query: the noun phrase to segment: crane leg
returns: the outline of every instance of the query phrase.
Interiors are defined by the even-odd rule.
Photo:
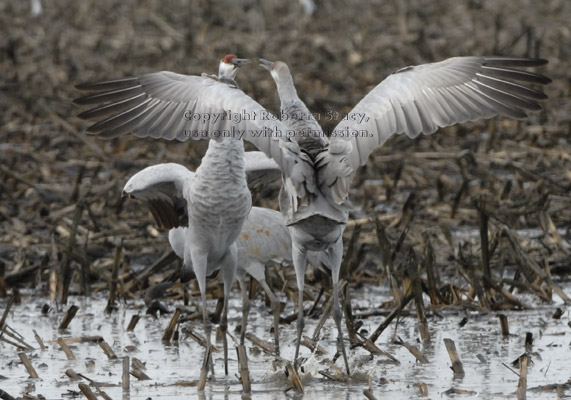
[[[280,356],[279,343],[279,327],[280,307],[280,303],[278,298],[273,292],[265,280],[259,282],[262,286],[262,287],[268,296],[270,300],[273,316],[274,339],[276,355]]]
[[[199,382],[197,387],[199,391],[203,391],[205,387],[209,364],[213,370],[211,359],[211,325],[208,316],[206,297],[206,284],[207,262],[207,255],[195,252],[191,252],[191,256],[192,262],[201,294],[204,331],[206,342],[206,347],[203,364],[201,370]]]
[[[348,376],[350,374],[350,370],[346,353],[341,321],[342,317],[340,306],[338,290],[338,285],[340,269],[342,259],[343,249],[342,238],[339,239],[330,249],[330,257],[333,286],[333,308],[332,315],[338,331],[337,343],[338,349],[341,350]]]
[[[294,363],[297,367],[297,361],[299,354],[299,350],[304,323],[303,293],[304,289],[304,277],[307,261],[307,251],[294,243],[292,243],[292,257],[295,270],[298,289],[298,306],[297,329],[296,351],[295,352]]]
[[[223,340],[225,376],[228,376],[228,350],[227,331],[228,323],[227,325],[228,302],[237,264],[237,248],[235,243],[233,243],[222,259],[221,264],[224,286],[224,301],[222,317],[220,324]]]
[[[239,284],[241,292],[242,300],[242,317],[240,337],[240,344],[244,346],[246,330],[247,322],[248,317],[250,308],[250,304],[246,287],[246,285],[243,279],[238,279]]]

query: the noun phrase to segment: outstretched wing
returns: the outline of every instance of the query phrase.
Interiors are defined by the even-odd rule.
[[[143,75],[138,77],[95,83],[87,83],[76,85],[76,89],[96,92],[73,101],[80,105],[96,105],[96,107],[78,115],[79,118],[96,122],[87,128],[87,132],[103,138],[113,138],[130,132],[137,136],[185,141],[189,139],[215,139],[225,136],[231,136],[249,141],[269,157],[273,158],[282,170],[288,170],[297,157],[296,151],[291,151],[291,142],[287,137],[287,128],[263,107],[239,89],[209,77],[185,75],[165,71]]]
[[[468,121],[502,115],[521,120],[527,116],[527,111],[539,111],[541,107],[538,102],[547,98],[544,93],[517,83],[546,85],[551,81],[548,77],[513,68],[539,66],[545,64],[546,60],[496,57],[456,57],[439,62],[404,68],[392,74],[379,84],[358,103],[345,120],[338,124],[332,133],[332,142],[345,141],[351,144],[346,158],[353,170],[364,164],[373,150],[387,141],[392,135],[404,133],[412,139],[421,133],[428,134],[435,132],[438,128]]]
[[[148,167],[142,170],[129,179],[123,190],[123,194],[142,201],[147,205],[160,229],[170,229],[186,225],[188,215],[187,202],[184,196],[185,188],[190,184],[194,174],[183,166],[175,163],[165,163]]]

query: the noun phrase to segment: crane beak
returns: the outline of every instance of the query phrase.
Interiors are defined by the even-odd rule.
[[[235,58],[233,59],[232,59],[231,63],[236,66],[239,67],[243,65],[251,63],[251,60],[247,59]]]
[[[274,62],[264,59],[259,59],[259,62],[260,66],[269,71],[271,71],[273,67]]]

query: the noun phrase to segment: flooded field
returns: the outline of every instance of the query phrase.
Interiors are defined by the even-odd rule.
[[[555,303],[551,305],[537,305],[530,311],[502,311],[508,317],[510,336],[502,336],[497,313],[468,312],[445,309],[430,314],[428,321],[431,341],[428,345],[420,343],[415,317],[402,317],[396,326],[392,323],[375,343],[398,361],[360,349],[348,352],[353,375],[351,382],[336,382],[321,375],[318,371],[331,370],[326,361],[335,351],[336,330],[331,319],[325,325],[319,345],[328,352],[319,356],[302,347],[301,355],[306,358],[301,376],[304,383],[306,399],[360,398],[371,382],[372,394],[378,398],[404,399],[415,398],[513,398],[518,384],[519,367],[511,364],[525,352],[524,342],[527,332],[532,333],[531,361],[527,376],[528,398],[545,399],[568,395],[570,388],[571,331],[569,311],[564,311],[560,319],[553,319],[554,310],[563,305]],[[107,299],[74,297],[69,301],[80,308],[67,330],[57,330],[64,313],[53,310],[42,316],[41,308],[46,303],[39,298],[23,296],[22,304],[14,305],[6,320],[10,330],[18,333],[35,349],[25,351],[40,378],[32,379],[18,357],[19,350],[5,343],[0,343],[0,388],[13,396],[29,396],[49,399],[72,398],[79,393],[78,384],[94,380],[110,398],[150,399],[195,397],[198,393],[194,386],[199,375],[204,349],[180,332],[180,340],[166,343],[160,340],[170,319],[170,314],[156,318],[144,314],[145,308],[141,301],[124,302],[114,314],[103,316]],[[281,399],[285,394],[296,397],[282,367],[273,367],[275,359],[248,341],[247,346],[253,398]],[[230,351],[229,377],[224,377],[222,353],[214,353],[216,380],[209,382],[201,399],[241,399],[242,387],[237,377],[238,366],[235,351]],[[252,308],[250,331],[260,338],[271,341],[269,330],[271,318],[267,309],[257,301]],[[380,290],[366,289],[353,293],[356,319],[362,310],[372,310],[389,294]],[[131,376],[129,390],[122,390],[122,359],[127,356],[145,363],[145,374],[151,379],[139,380]],[[281,324],[282,357],[292,359],[294,350],[295,324]],[[446,337],[454,341],[465,372],[464,378],[454,377],[449,356],[443,341]],[[77,342],[81,338],[98,335],[111,347],[117,358],[110,360],[96,342]],[[418,348],[429,363],[421,363],[403,346],[395,343],[394,337]],[[239,301],[232,301],[229,332],[240,321],[240,306]],[[363,319],[362,329],[373,331],[385,318],[380,316]],[[69,360],[56,342],[59,337],[68,343],[75,360]],[[141,319],[133,332],[125,331],[133,315],[140,315]],[[202,334],[202,325],[197,322],[180,324]],[[75,381],[64,374],[69,368],[85,377]],[[305,332],[311,335],[317,321],[308,319]],[[41,351],[34,337],[35,331],[47,346]],[[7,304],[3,300],[0,310]]]

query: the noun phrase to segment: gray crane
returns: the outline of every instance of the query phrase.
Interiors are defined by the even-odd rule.
[[[546,94],[510,81],[522,81],[528,83],[547,84],[550,80],[543,76],[510,68],[544,65],[545,60],[486,57],[458,57],[436,63],[404,68],[389,76],[361,100],[342,122],[327,136],[298,95],[289,68],[285,63],[260,59],[260,65],[269,71],[277,86],[282,118],[295,133],[292,137],[306,156],[302,160],[312,174],[307,179],[307,192],[303,196],[288,194],[288,186],[284,185],[280,194],[280,208],[286,219],[292,236],[293,260],[299,289],[298,326],[295,359],[297,360],[303,325],[303,286],[308,251],[325,251],[324,264],[331,270],[333,285],[333,316],[338,332],[338,342],[348,375],[350,371],[344,344],[337,288],[343,249],[342,236],[351,206],[348,200],[348,190],[353,175],[360,165],[364,164],[373,150],[384,143],[391,135],[404,133],[412,139],[421,133],[429,134],[444,126],[481,118],[489,118],[499,114],[520,119],[527,117],[525,110],[536,111],[541,109],[537,101],[546,99]]]
[[[540,110],[539,102],[547,97],[541,92],[530,88],[524,84],[548,84],[550,79],[518,68],[544,65],[545,60],[496,57],[457,57],[440,62],[404,68],[389,76],[364,97],[326,138],[319,125],[307,117],[306,108],[298,97],[289,70],[284,63],[273,63],[271,69],[283,104],[296,105],[301,112],[299,120],[305,118],[310,126],[292,129],[274,117],[263,107],[237,88],[219,81],[167,72],[161,72],[97,84],[80,85],[80,89],[100,91],[75,101],[81,104],[103,104],[93,110],[80,114],[82,118],[96,120],[86,131],[104,138],[111,138],[130,132],[136,135],[177,140],[218,138],[222,135],[234,136],[251,142],[268,156],[275,160],[282,172],[282,190],[280,194],[280,205],[292,235],[292,257],[297,276],[298,286],[302,291],[308,250],[323,251],[325,262],[333,272],[335,308],[333,314],[339,333],[339,343],[343,352],[346,370],[350,372],[342,338],[337,286],[342,250],[342,236],[351,206],[347,196],[352,176],[374,150],[395,134],[405,134],[410,137],[432,133],[440,127],[500,115],[521,119],[527,116],[526,112]],[[300,294],[296,351],[297,358],[303,323],[302,298]],[[227,157],[229,164],[235,162]]]
[[[177,194],[180,190],[185,194],[177,197],[182,200],[173,202],[168,196],[160,195],[149,201],[162,228],[175,228],[185,223],[188,227],[186,240],[194,245],[185,247],[183,268],[181,274],[181,282],[188,281],[194,272],[200,289],[203,308],[203,320],[207,346],[198,389],[203,390],[209,365],[211,361],[211,328],[208,318],[206,303],[206,277],[216,270],[221,268],[224,285],[224,306],[220,326],[223,333],[225,369],[225,374],[228,374],[227,362],[228,352],[226,335],[228,299],[237,264],[237,248],[235,242],[251,209],[251,197],[246,180],[243,142],[230,137],[219,137],[209,142],[208,149],[191,183],[180,179],[166,189]],[[81,118],[97,118],[133,105],[133,98],[116,104],[107,104],[126,93],[133,94],[129,79],[99,83],[78,85],[79,90],[95,90],[96,94],[86,96],[76,100],[77,104],[90,104],[107,103],[101,106],[82,114]],[[237,90],[235,79],[239,67],[251,61],[228,54],[220,61],[219,76],[209,76],[193,77],[205,85],[214,84],[233,90]],[[154,125],[171,126],[162,118],[152,118],[149,122]],[[142,94],[135,95],[135,101],[143,101],[147,106],[151,101]],[[181,208],[186,208],[186,222],[180,219]],[[173,174],[185,173],[173,166]],[[109,122],[102,122],[103,127],[107,126]],[[151,173],[152,180],[158,178]],[[199,95],[197,101],[202,100]]]
[[[237,250],[237,264],[236,275],[242,292],[243,308],[241,331],[241,344],[244,343],[249,305],[245,282],[246,272],[258,281],[270,299],[273,314],[274,337],[277,355],[279,355],[279,314],[280,302],[267,283],[265,277],[265,266],[272,264],[291,263],[291,237],[280,212],[265,208],[253,207],[242,227],[241,233],[236,240]],[[174,225],[165,222],[175,209],[178,217],[182,222],[188,218],[187,199],[184,198],[194,179],[194,173],[183,166],[175,163],[167,163],[150,166],[132,176],[125,185],[123,194],[142,201],[147,205],[159,227],[164,228]],[[280,173],[276,164],[260,152],[245,152],[245,169],[249,186],[262,185],[279,177]],[[180,258],[185,259],[185,248],[194,244],[188,241],[188,228],[183,223],[169,230],[168,238],[172,248]],[[192,260],[185,260],[184,269],[192,268]],[[214,264],[213,271],[218,267]]]

